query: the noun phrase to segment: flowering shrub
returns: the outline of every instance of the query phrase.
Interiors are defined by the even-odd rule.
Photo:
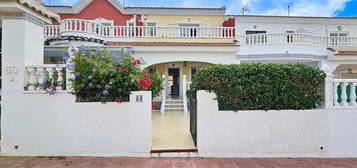
[[[89,49],[83,46],[79,48],[70,48],[72,57],[65,58],[67,63],[68,68],[72,71],[74,78],[70,80],[72,83],[72,94],[74,94],[79,102],[116,102],[120,103],[124,101],[129,101],[130,92],[133,91],[146,90],[150,90],[152,82],[150,75],[141,70],[140,66],[144,61],[136,59],[131,55],[135,53],[131,48],[127,48],[123,49],[118,56],[113,55],[105,50],[95,49]],[[159,83],[160,87],[163,83]]]

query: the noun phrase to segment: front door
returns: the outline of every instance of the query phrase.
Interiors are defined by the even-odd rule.
[[[170,87],[169,85],[171,92],[169,93],[171,98],[176,98],[180,96],[179,92],[180,88],[180,69],[178,68],[169,68],[168,70],[169,76],[168,81],[169,79]]]

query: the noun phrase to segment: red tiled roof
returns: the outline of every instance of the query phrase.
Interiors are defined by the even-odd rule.
[[[338,53],[334,55],[357,55],[357,51],[338,51]]]

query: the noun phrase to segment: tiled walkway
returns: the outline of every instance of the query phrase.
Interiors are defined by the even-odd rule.
[[[189,114],[184,114],[184,112],[167,112],[162,115],[158,112],[153,112],[152,135],[153,140],[152,141],[152,150],[158,150],[181,149],[196,149],[191,135],[189,129],[190,129],[189,122]]]
[[[357,159],[228,159],[206,158],[108,158],[86,157],[74,157],[66,158],[62,157],[46,158],[33,157],[33,158],[0,157],[0,168],[357,168]]]

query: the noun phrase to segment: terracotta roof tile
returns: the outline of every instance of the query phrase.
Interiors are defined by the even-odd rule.
[[[209,42],[107,42],[108,45],[122,45],[141,46],[228,46],[226,47],[234,46],[238,46],[236,43],[232,42],[223,42],[219,43],[213,42],[207,43]]]
[[[357,51],[338,51],[338,53],[334,55],[357,55]]]

